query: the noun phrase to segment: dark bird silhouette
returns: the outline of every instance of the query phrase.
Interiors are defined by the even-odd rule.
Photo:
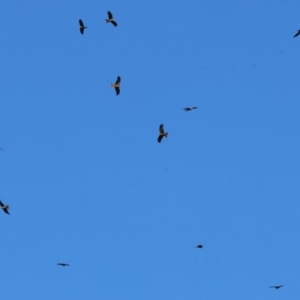
[[[8,205],[4,205],[1,201],[0,199],[0,206],[2,210],[3,208],[3,211],[7,214],[11,214],[8,212],[9,206]]]
[[[120,93],[120,86],[121,78],[122,77],[118,76],[116,81],[115,84],[111,84],[111,87],[114,88],[115,88],[116,94],[117,95],[121,94]]]
[[[300,30],[298,30],[296,34],[295,33],[294,38],[298,36],[299,34],[300,36]]]
[[[190,111],[198,108],[196,107],[189,107],[191,108],[187,107],[189,108],[184,108],[185,111]]]
[[[159,131],[158,142],[160,143],[163,137],[166,137],[167,139],[168,133],[167,131],[165,134],[164,130],[163,125],[162,123],[159,127]]]
[[[65,263],[59,263],[56,265],[64,266],[62,267],[69,266],[69,264]]]
[[[115,26],[117,26],[117,24],[113,17],[112,13],[110,11],[106,12],[108,13],[108,19],[106,19],[106,23],[111,23]]]
[[[280,288],[284,286],[285,285],[278,285],[276,286],[268,286],[271,288],[279,289]]]
[[[201,248],[202,250],[203,246],[204,245],[198,245],[194,248]]]
[[[80,33],[83,34],[84,34],[84,29],[88,27],[85,27],[83,22],[80,18],[79,20],[79,25]]]

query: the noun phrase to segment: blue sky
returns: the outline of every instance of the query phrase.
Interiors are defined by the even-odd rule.
[[[299,1],[196,1],[77,1],[11,1],[0,4],[2,26],[0,110],[1,125],[0,144],[4,149],[0,154],[0,199],[11,207],[10,215],[0,214],[1,229],[0,265],[1,299],[10,300],[45,299],[146,299],[233,299],[299,299],[299,210],[300,148],[299,93],[300,38],[292,38],[300,26]],[[157,144],[158,128],[162,122],[170,136]],[[117,96],[110,86],[121,75],[121,95]],[[114,14],[118,27],[105,23],[107,9]],[[87,27],[84,35],[79,34],[78,23],[81,18]],[[197,110],[185,113],[183,107],[198,106]],[[282,289],[273,290],[268,285],[286,284]],[[58,262],[70,263],[68,268],[57,267]],[[195,249],[196,244],[204,244],[204,249]]]

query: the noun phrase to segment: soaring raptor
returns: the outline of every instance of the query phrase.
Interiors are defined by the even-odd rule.
[[[285,285],[278,285],[276,286],[268,286],[271,288],[279,289],[280,288],[284,286]]]
[[[115,88],[116,94],[117,95],[121,94],[120,93],[120,86],[121,78],[122,77],[118,76],[116,81],[115,84],[111,84],[111,87],[114,88]]]
[[[80,33],[83,34],[84,34],[84,29],[88,27],[85,27],[83,22],[80,18],[79,20],[79,25]]]
[[[162,123],[159,127],[159,131],[158,142],[160,143],[163,137],[166,137],[167,139],[168,133],[167,131],[165,134],[164,130],[163,125]]]
[[[111,23],[115,26],[117,26],[117,24],[113,17],[112,13],[110,11],[106,12],[108,13],[108,19],[106,19],[106,23]]]
[[[8,213],[9,206],[8,205],[4,205],[1,201],[0,199],[0,206],[3,211],[7,214],[9,214],[9,211]]]
[[[186,111],[190,111],[198,108],[196,107],[188,107],[183,109]]]
[[[69,266],[69,264],[65,263],[59,263],[56,265],[64,266],[62,267]]]

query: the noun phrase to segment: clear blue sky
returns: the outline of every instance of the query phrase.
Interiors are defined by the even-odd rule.
[[[2,300],[119,299],[137,300],[228,299],[234,300],[299,299],[300,165],[300,87],[299,83],[300,39],[292,37],[300,27],[299,0],[228,1],[177,0],[173,1],[90,1],[36,0],[20,1],[13,0],[1,2],[0,145],[5,150],[0,152],[0,199],[11,207],[9,216],[1,212],[0,275]],[[118,97],[110,86],[119,74],[122,78],[121,93]],[[157,144],[158,127],[162,122],[170,136]],[[118,27],[105,23],[107,9],[114,14]],[[87,27],[84,35],[79,34],[78,21],[81,17]],[[197,110],[185,113],[183,107],[198,106]],[[286,284],[282,289],[273,290],[268,285]],[[69,269],[56,266],[58,262],[70,263]],[[204,244],[204,249],[195,249],[196,244]]]

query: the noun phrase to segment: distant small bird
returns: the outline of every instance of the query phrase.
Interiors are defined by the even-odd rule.
[[[117,95],[121,94],[120,93],[120,86],[121,78],[122,77],[118,76],[116,81],[115,84],[111,84],[111,87],[114,88],[115,88],[116,94]]]
[[[279,289],[280,288],[284,286],[285,285],[278,285],[276,286],[268,286],[271,288]]]
[[[69,266],[69,264],[65,263],[59,263],[56,265],[64,266],[62,267]]]
[[[4,205],[1,201],[0,199],[0,206],[2,210],[3,208],[3,211],[7,214],[11,214],[8,212],[9,206],[8,205]]]
[[[106,23],[111,23],[115,26],[117,26],[117,24],[113,17],[112,13],[110,11],[106,12],[108,13],[108,19],[106,19]]]
[[[198,108],[196,107],[191,107],[189,108],[184,108],[185,111],[190,111]]]
[[[203,245],[198,245],[194,248],[203,248]]]
[[[88,27],[85,27],[83,22],[80,18],[79,20],[79,25],[80,33],[83,34],[84,34],[84,29]]]
[[[300,30],[298,30],[296,34],[295,33],[294,38],[298,36],[299,34],[300,36]]]
[[[167,131],[165,134],[164,130],[163,125],[162,123],[159,127],[159,131],[158,142],[160,143],[163,137],[166,137],[167,139],[168,133]]]

